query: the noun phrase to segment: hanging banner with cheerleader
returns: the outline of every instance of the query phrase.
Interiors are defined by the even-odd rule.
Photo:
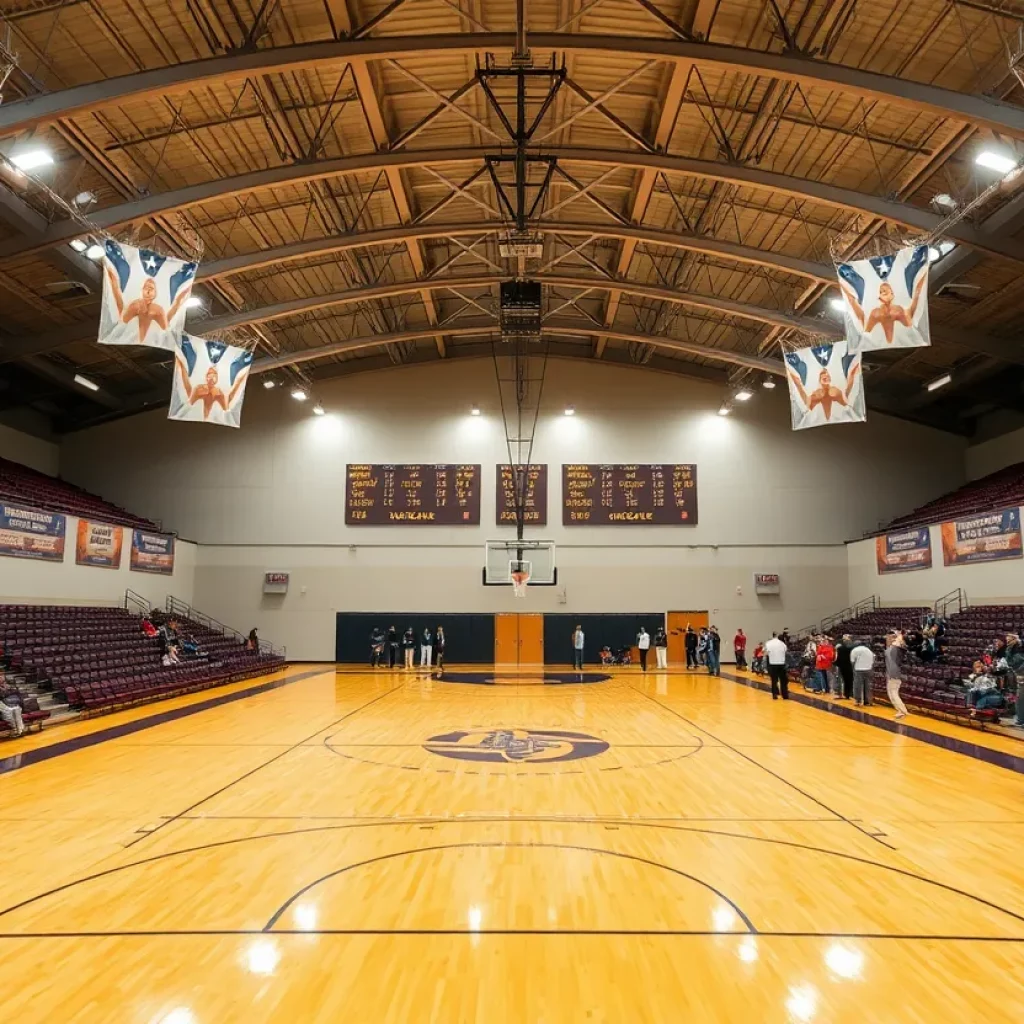
[[[929,248],[923,245],[902,249],[897,254],[839,264],[837,270],[839,287],[845,304],[844,316],[847,342],[852,352],[930,346],[927,290],[929,270]]]
[[[209,423],[238,428],[240,424],[245,388],[253,358],[252,351],[218,342],[185,334],[177,348],[168,419]]]
[[[198,264],[170,258],[146,249],[141,249],[109,239],[105,241],[103,265],[103,292],[98,340],[100,344],[123,345],[140,345],[173,351],[180,341],[184,325],[185,309]]]
[[[860,354],[849,352],[846,342],[836,342],[796,350],[785,353],[793,429],[797,430],[840,423],[862,422],[866,420],[866,408]]]

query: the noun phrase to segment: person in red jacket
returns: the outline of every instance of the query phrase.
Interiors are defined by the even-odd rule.
[[[831,675],[835,660],[835,648],[830,637],[824,636],[818,639],[815,664],[816,672],[816,684],[812,692],[827,694],[831,692]]]
[[[741,626],[738,630],[734,638],[735,667],[739,669],[747,669],[747,664],[745,655],[747,643],[747,638]]]

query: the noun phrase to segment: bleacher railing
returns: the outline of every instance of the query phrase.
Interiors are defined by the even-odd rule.
[[[187,603],[176,598],[172,595],[168,595],[165,604],[165,610],[169,615],[189,619],[203,627],[219,634],[236,639],[240,643],[245,643],[247,639],[246,635],[231,627],[199,611]],[[259,644],[260,653],[286,657],[286,648],[273,646],[270,642],[260,639]]]
[[[933,609],[936,616],[944,618],[951,614],[957,614],[967,609],[969,605],[966,593],[962,588],[958,588],[937,599],[934,604]]]
[[[124,606],[126,610],[142,616],[148,616],[152,610],[152,606],[148,600],[130,589],[126,589],[124,597]]]

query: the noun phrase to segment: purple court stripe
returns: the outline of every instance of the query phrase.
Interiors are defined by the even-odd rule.
[[[854,706],[849,707],[834,703],[824,704],[804,694],[793,692],[791,681],[789,700],[893,733],[904,735],[931,745],[977,759],[1011,771],[1024,774],[1024,757],[990,748],[966,739],[938,734],[903,722],[880,718],[870,715]],[[740,677],[727,673],[722,673],[722,677],[745,686],[767,692],[771,689],[769,683]]]
[[[228,694],[223,694],[183,707],[167,710],[129,722],[4,758],[0,762],[0,775],[94,746],[107,741],[123,737],[217,707],[289,685],[322,673],[324,668],[287,676]]]

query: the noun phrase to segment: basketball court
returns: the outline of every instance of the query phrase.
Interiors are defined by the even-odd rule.
[[[838,1021],[1016,1020],[1024,989],[1018,966],[1024,928],[1018,855],[1024,835],[1018,775],[947,750],[698,674],[591,671],[585,684],[541,684],[536,674],[502,684],[441,681],[414,673],[359,673],[307,666],[278,673],[278,687],[243,697],[259,680],[221,695],[229,700],[164,723],[161,714],[190,705],[186,699],[71,726],[71,744],[134,723],[139,729],[76,750],[50,751],[44,737],[33,743],[43,760],[9,771],[0,790],[6,842],[17,854],[0,913],[5,1014],[13,1020],[223,1021],[332,1019],[395,1021],[685,1020]]]

